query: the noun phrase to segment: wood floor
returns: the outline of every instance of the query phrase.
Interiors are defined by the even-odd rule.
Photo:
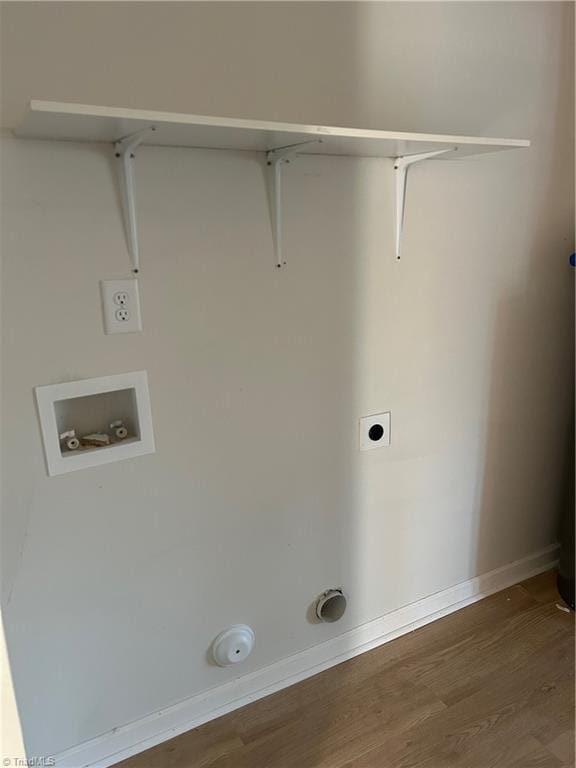
[[[120,763],[121,768],[564,768],[574,765],[574,616],[559,609],[554,574],[548,573],[508,589],[412,633]]]

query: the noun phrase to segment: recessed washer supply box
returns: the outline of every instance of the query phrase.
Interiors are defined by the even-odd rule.
[[[146,370],[122,374],[36,387],[35,391],[48,474],[52,476],[155,452],[153,429],[147,375]],[[127,438],[120,440],[111,439],[110,444],[99,447],[82,446],[79,450],[68,450],[60,443],[60,435],[74,428],[78,437],[95,432],[108,432],[111,424],[120,419],[128,432]]]

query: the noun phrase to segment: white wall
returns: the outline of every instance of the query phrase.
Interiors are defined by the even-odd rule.
[[[257,649],[242,671],[254,670],[457,582],[527,555],[553,542],[569,418],[572,362],[571,281],[573,149],[572,7],[563,3],[217,4],[5,3],[2,8],[3,121],[14,126],[30,97],[331,124],[531,138],[532,149],[420,166],[411,175],[403,261],[393,260],[393,171],[389,161],[302,158],[286,173],[287,271],[275,272],[259,155],[156,148],[141,149],[137,170],[143,264],[141,280],[144,333],[106,337],[101,330],[98,281],[128,272],[110,146],[2,141],[3,370],[3,586],[7,639],[26,742],[30,755],[56,752],[235,677],[239,670],[210,667],[205,654],[213,635],[232,622],[248,622],[257,631]],[[32,394],[35,385],[141,369],[149,370],[157,454],[55,478],[47,478]],[[309,624],[306,609],[321,589],[342,583],[351,594],[350,611],[339,625]],[[357,417],[389,408],[393,421],[391,449],[360,454],[356,450]]]

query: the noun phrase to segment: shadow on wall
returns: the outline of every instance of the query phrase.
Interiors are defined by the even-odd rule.
[[[574,357],[574,275],[568,260],[574,241],[574,230],[566,232],[566,223],[571,221],[574,208],[574,76],[571,57],[565,54],[574,47],[573,23],[563,27],[563,43],[555,52],[559,76],[556,88],[549,96],[551,102],[543,132],[549,145],[557,149],[538,174],[538,183],[534,184],[534,170],[527,166],[526,186],[533,189],[529,205],[522,210],[510,204],[508,209],[516,212],[518,237],[529,257],[503,272],[509,285],[499,303],[494,327],[490,369],[491,379],[482,448],[485,458],[479,486],[477,524],[471,546],[476,562],[475,573],[485,573],[501,564],[500,551],[516,553],[515,559],[540,549],[543,543],[556,540],[560,510],[566,498],[566,481],[573,431]],[[497,259],[504,265],[509,255],[504,238],[499,238]],[[513,200],[513,179],[503,179],[505,199]],[[566,190],[566,198],[558,204],[557,189]]]

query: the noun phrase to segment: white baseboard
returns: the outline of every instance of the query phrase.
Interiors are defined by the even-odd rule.
[[[200,725],[309,677],[473,603],[491,594],[551,568],[556,562],[557,546],[552,545],[532,555],[434,594],[401,608],[325,642],[220,686],[118,728],[53,756],[55,768],[105,768]]]

